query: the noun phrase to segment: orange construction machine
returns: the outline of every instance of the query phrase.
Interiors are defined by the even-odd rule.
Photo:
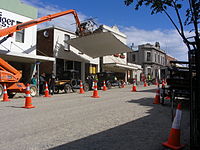
[[[78,36],[82,36],[86,33],[86,29],[87,23],[85,22],[81,24],[79,20],[78,16],[75,10],[67,10],[69,11],[65,11],[58,13],[46,16],[36,19],[26,22],[15,25],[11,27],[5,28],[0,30],[0,37],[4,37],[0,40],[0,44],[7,40],[7,39],[13,35],[13,33],[24,29],[47,21],[50,21],[55,18],[63,16],[69,14],[73,14],[76,21],[77,30],[76,33]],[[26,88],[24,84],[19,82],[22,76],[22,74],[21,72],[17,70],[5,61],[4,60],[0,58],[0,98],[3,94],[3,86],[6,85],[8,93],[8,94],[11,98],[14,94],[15,93],[20,92],[25,93]],[[37,90],[36,86],[31,86],[31,95],[34,96],[37,94]]]

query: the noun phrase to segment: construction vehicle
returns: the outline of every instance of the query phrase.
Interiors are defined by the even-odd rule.
[[[58,13],[46,16],[36,19],[32,20],[22,23],[6,28],[0,30],[0,37],[4,37],[0,40],[0,44],[4,42],[10,37],[12,37],[14,32],[20,31],[26,28],[49,21],[50,21],[55,18],[56,18],[69,14],[73,14],[76,22],[76,26],[77,28],[76,32],[77,36],[83,36],[87,34],[88,36],[87,23],[87,22],[80,23],[78,16],[75,10],[71,9],[72,10],[65,11]],[[11,98],[15,93],[19,92],[21,93],[25,93],[26,88],[24,84],[19,82],[22,76],[22,74],[21,72],[17,70],[5,61],[4,60],[0,58],[0,98],[3,94],[3,88],[4,84],[6,85],[8,93],[8,94]],[[35,86],[31,86],[31,95],[34,96],[37,94],[37,89]]]

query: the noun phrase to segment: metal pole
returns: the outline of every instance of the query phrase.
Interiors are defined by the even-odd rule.
[[[103,57],[99,57],[99,62],[100,68],[100,72],[103,72],[104,71],[103,64]]]
[[[39,78],[39,74],[40,74],[39,70],[40,62],[38,62],[40,61],[36,62],[37,72],[37,93],[38,97],[40,93],[39,92],[40,90],[39,87],[40,89],[39,84],[39,80],[40,82]]]

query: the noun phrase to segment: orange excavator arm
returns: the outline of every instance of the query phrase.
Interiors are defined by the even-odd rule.
[[[82,29],[81,24],[80,22],[77,14],[75,10],[71,9],[72,10],[69,10],[61,12],[46,16],[36,19],[22,23],[18,24],[14,26],[3,29],[0,30],[0,37],[2,37],[8,35],[9,37],[12,36],[13,33],[24,29],[30,27],[44,22],[51,21],[53,19],[69,14],[73,14],[76,21],[76,24],[79,32],[78,35],[81,36],[83,35],[83,27]]]

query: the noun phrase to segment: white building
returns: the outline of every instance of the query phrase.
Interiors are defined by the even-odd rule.
[[[45,55],[47,56],[56,58],[56,60],[54,63],[48,62],[41,64],[40,69],[44,72],[48,74],[50,74],[52,71],[56,73],[57,76],[61,75],[64,71],[71,70],[75,70],[79,72],[79,78],[84,81],[88,75],[92,74],[96,74],[99,70],[99,58],[94,59],[80,52],[80,51],[73,47],[67,44],[66,41],[73,38],[77,38],[76,37],[75,33],[69,31],[59,27],[55,27],[53,26],[51,27],[44,28],[38,30],[37,43],[37,53],[40,55]]]
[[[104,70],[107,71],[111,71],[116,73],[119,78],[124,79],[125,79],[126,82],[135,78],[139,81],[140,81],[140,75],[142,71],[141,65],[138,65],[130,63],[127,62],[127,53],[123,53],[119,54],[115,54],[110,56],[104,56],[103,60],[104,66]],[[110,32],[118,39],[123,43],[126,45],[127,40],[127,36],[118,30],[117,26],[110,27],[105,25],[104,25],[100,28],[102,28],[103,32]],[[130,74],[132,74],[135,76],[130,76]]]
[[[50,57],[40,56],[36,55],[36,42],[37,30],[37,26],[33,26],[21,31],[15,32],[12,37],[8,38],[5,42],[0,43],[0,57],[7,61],[14,67],[19,70],[22,70],[23,76],[23,81],[26,82],[31,79],[32,73],[35,69],[35,63],[38,61],[42,62],[45,61],[54,61],[55,59]],[[0,27],[1,29],[10,27],[11,26],[24,22],[32,20],[37,18],[37,9],[31,6],[21,3],[20,0],[0,0],[1,5],[0,6]],[[0,37],[0,41],[1,40],[5,37]]]

